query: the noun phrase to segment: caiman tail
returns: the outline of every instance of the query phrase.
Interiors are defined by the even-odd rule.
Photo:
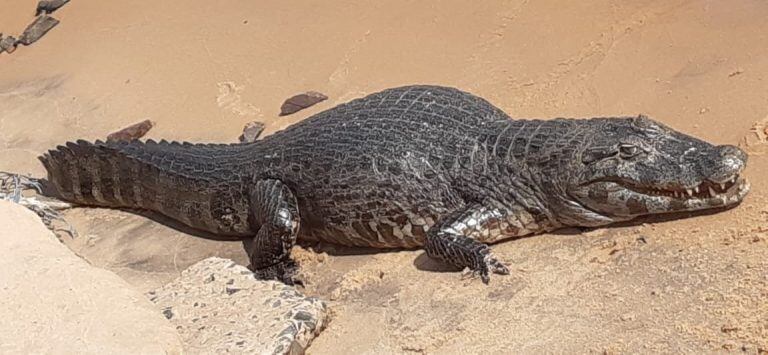
[[[226,211],[233,202],[227,195],[240,194],[238,180],[229,182],[211,179],[207,176],[214,171],[220,176],[243,177],[233,172],[227,175],[227,157],[236,153],[242,148],[232,145],[214,145],[148,141],[144,143],[139,141],[123,142],[90,142],[78,140],[49,151],[40,158],[48,173],[46,188],[61,199],[82,205],[118,208],[137,208],[155,211],[177,220],[191,227],[223,234],[239,234],[243,226],[219,225],[218,210]],[[212,184],[229,184],[233,191],[228,188],[213,188]],[[226,201],[228,206],[219,206]]]
[[[53,190],[59,198],[79,204],[112,207],[133,207],[146,208],[146,202],[151,189],[142,190],[141,180],[136,178],[143,172],[151,169],[150,165],[127,156],[119,151],[100,141],[93,144],[79,139],[76,143],[70,142],[49,151],[39,158],[48,173],[46,187]]]

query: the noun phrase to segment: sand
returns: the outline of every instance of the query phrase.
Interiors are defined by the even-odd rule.
[[[62,245],[33,212],[7,201],[0,201],[0,247],[4,251],[0,262],[0,297],[3,301],[0,311],[3,320],[0,324],[0,354],[75,354],[135,353],[148,354],[182,354],[182,343],[176,329],[163,317],[144,295],[131,287],[126,281],[109,271],[93,267]]]
[[[581,117],[646,114],[677,129],[718,144],[735,144],[751,139],[748,176],[753,191],[742,205],[726,212],[676,220],[643,219],[634,224],[591,231],[569,230],[495,245],[495,253],[511,267],[512,275],[493,278],[489,287],[445,271],[418,251],[373,253],[327,246],[304,246],[322,253],[297,250],[309,282],[306,293],[330,300],[336,316],[313,344],[309,353],[324,354],[344,349],[359,353],[655,352],[768,351],[768,177],[768,160],[763,142],[753,140],[752,125],[768,117],[768,4],[761,1],[501,1],[471,2],[360,1],[250,2],[74,0],[54,14],[62,22],[37,43],[0,58],[0,169],[43,174],[35,156],[65,140],[103,138],[110,132],[148,118],[157,124],[146,138],[234,143],[246,122],[263,121],[267,135],[339,103],[388,87],[418,83],[455,86],[487,98],[512,116],[522,118]],[[174,279],[186,267],[211,255],[247,262],[240,243],[204,240],[127,212],[77,208],[66,215],[83,237],[66,243],[92,263],[116,272],[139,290],[147,291]],[[0,1],[0,32],[20,32],[32,18],[35,1]],[[290,96],[310,90],[324,93],[329,99],[296,114],[278,118],[281,103]]]

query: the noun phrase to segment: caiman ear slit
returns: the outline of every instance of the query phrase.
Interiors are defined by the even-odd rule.
[[[595,148],[587,150],[583,153],[581,159],[584,164],[589,164],[593,162],[608,158],[616,155],[619,153],[615,149],[606,147],[601,148]]]

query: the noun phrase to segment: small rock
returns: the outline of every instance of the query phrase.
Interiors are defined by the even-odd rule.
[[[243,132],[239,138],[240,143],[250,143],[256,141],[264,129],[265,128],[265,124],[261,122],[254,121],[247,123],[244,127]]]
[[[324,100],[328,99],[328,97],[321,93],[313,91],[309,91],[304,93],[296,95],[288,99],[282,104],[280,116],[283,116],[291,114],[312,106]]]
[[[152,128],[154,127],[154,122],[148,119],[143,121],[124,128],[118,131],[112,133],[107,136],[107,142],[125,141],[129,141],[141,138]]]
[[[35,21],[26,28],[20,37],[19,42],[25,45],[29,45],[37,41],[51,29],[56,26],[60,22],[54,18],[47,15],[42,15],[37,17]]]
[[[744,69],[740,68],[738,68],[736,69],[730,73],[729,73],[728,77],[733,77],[742,74],[744,71]]]
[[[16,38],[12,36],[8,36],[3,38],[0,41],[0,52],[4,51],[10,54],[10,53],[14,52],[17,46],[18,42]]]
[[[173,317],[173,313],[171,308],[170,307],[165,309],[162,312],[166,319],[172,319]]]
[[[43,13],[49,14],[55,11],[59,8],[69,2],[69,0],[41,0],[38,4],[36,10],[35,17]]]

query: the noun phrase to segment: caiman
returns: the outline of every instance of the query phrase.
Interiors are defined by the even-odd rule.
[[[256,142],[240,144],[197,144],[160,141],[100,142],[90,143],[82,140],[57,147],[40,157],[48,173],[47,183],[61,199],[81,205],[152,210],[196,229],[224,236],[252,239],[247,248],[256,277],[294,283],[297,266],[289,254],[298,239],[374,248],[423,248],[429,256],[460,268],[469,268],[487,284],[490,273],[507,274],[509,269],[495,257],[487,245],[509,238],[550,231],[567,226],[596,227],[648,215],[729,207],[738,204],[749,191],[749,183],[740,175],[747,164],[747,154],[733,145],[714,145],[679,132],[645,116],[580,119],[515,120],[484,99],[453,88],[434,86],[407,86],[382,91],[326,110]]]

